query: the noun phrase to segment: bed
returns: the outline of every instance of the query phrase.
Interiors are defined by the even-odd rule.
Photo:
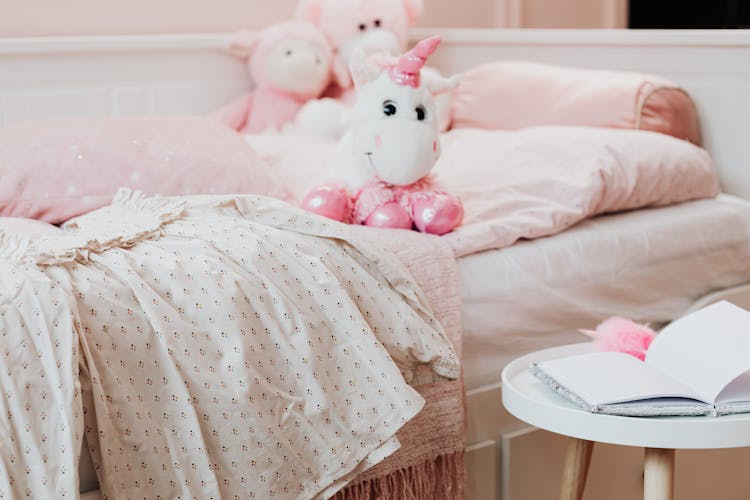
[[[501,409],[498,376],[505,362],[529,350],[581,340],[575,329],[590,326],[603,317],[617,312],[659,325],[706,301],[728,298],[750,306],[750,205],[742,199],[750,196],[750,179],[745,163],[750,162],[750,144],[745,140],[744,119],[750,111],[750,69],[744,62],[750,58],[750,35],[740,32],[535,31],[446,30],[436,65],[448,73],[501,57],[593,67],[627,69],[663,74],[687,88],[698,104],[705,144],[715,160],[725,194],[716,199],[599,217],[580,224],[559,235],[518,243],[503,250],[492,250],[462,257],[458,264],[462,284],[463,358],[468,407],[467,456],[469,498],[542,498],[554,491],[560,463],[560,441],[515,421]],[[243,68],[221,51],[226,35],[200,35],[31,39],[6,39],[0,45],[0,124],[51,116],[204,113],[217,107],[248,84]],[[602,468],[617,464],[623,475],[633,473],[632,453],[606,449],[610,460]],[[589,495],[596,499],[605,471],[593,469]],[[731,499],[744,478],[735,476],[720,482]],[[701,489],[685,478],[685,498],[701,498]],[[537,474],[547,475],[548,481],[528,481]],[[705,458],[689,457],[698,466],[705,467]],[[628,487],[623,487],[616,498],[628,498]],[[419,30],[412,38],[422,38],[428,32]],[[89,480],[84,489],[96,488]]]

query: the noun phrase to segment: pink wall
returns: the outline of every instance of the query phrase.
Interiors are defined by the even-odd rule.
[[[156,33],[211,32],[229,31],[244,27],[259,27],[291,16],[297,0],[0,0],[0,36],[81,35]],[[488,27],[494,24],[494,0],[426,0],[427,11],[420,24],[424,26],[478,26]]]
[[[295,0],[0,0],[0,36],[73,35],[90,35],[152,33],[218,32],[232,30],[242,27],[260,26],[283,18],[293,12]]]
[[[425,0],[425,14],[420,20],[419,25],[427,27],[494,27],[498,26],[496,10],[502,0]]]
[[[297,0],[0,0],[0,36],[87,35],[154,33],[221,32],[246,27],[258,27],[290,17]],[[620,6],[624,5],[625,0],[425,0],[426,12],[419,25],[433,27],[496,27],[503,26],[522,27],[613,27],[624,23],[624,19],[612,20],[613,12],[622,17]]]
[[[627,26],[627,0],[524,0],[519,2],[519,24],[524,27],[535,28],[623,28]]]

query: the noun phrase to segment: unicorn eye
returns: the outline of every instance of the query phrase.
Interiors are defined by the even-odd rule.
[[[377,29],[378,28],[380,27],[382,23],[380,19],[375,19],[374,21],[374,25]]]
[[[415,108],[417,119],[419,121],[424,121],[426,117],[426,109],[422,106],[420,105]]]
[[[397,112],[397,107],[395,103],[395,102],[388,100],[383,103],[383,113],[387,116],[392,116],[396,114]]]
[[[358,27],[360,31],[365,31],[367,28],[366,24],[362,23],[361,25],[360,23]]]

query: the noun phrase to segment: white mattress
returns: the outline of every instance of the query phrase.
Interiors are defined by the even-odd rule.
[[[620,315],[658,326],[681,315],[698,299],[711,292],[750,282],[750,202],[723,195],[716,199],[600,217],[580,224],[556,236],[520,243],[502,250],[489,251],[461,258],[459,264],[462,286],[463,316],[463,364],[467,390],[498,382],[501,370],[515,356],[538,349],[587,339],[577,329],[594,327],[602,320],[612,315]]]

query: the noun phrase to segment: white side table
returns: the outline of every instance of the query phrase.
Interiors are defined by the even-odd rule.
[[[675,449],[712,449],[750,446],[750,414],[744,414],[716,417],[655,417],[647,418],[614,416],[589,413],[563,398],[531,374],[527,367],[532,363],[586,352],[592,348],[588,342],[542,350],[515,359],[502,371],[502,397],[505,408],[516,417],[534,426],[572,438],[566,456],[560,495],[561,500],[578,500],[582,498],[594,443],[600,442],[645,448],[644,500],[671,500],[674,495],[674,465]]]

